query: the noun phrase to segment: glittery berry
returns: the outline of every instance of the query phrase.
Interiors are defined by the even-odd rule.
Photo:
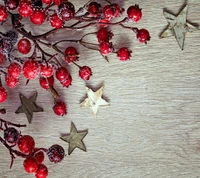
[[[0,5],[0,23],[6,20],[8,16],[8,14],[5,6]]]
[[[35,9],[30,17],[30,20],[33,24],[38,25],[42,25],[40,24],[44,23],[45,19],[46,19],[46,15],[44,10],[40,9],[36,9],[36,11]]]
[[[46,178],[48,175],[48,169],[44,164],[40,164],[39,163],[38,168],[35,175],[36,178]]]
[[[140,9],[138,5],[134,5],[136,6],[130,6],[127,10],[127,12],[128,18],[135,22],[139,22],[142,17],[142,9]]]
[[[113,50],[113,48],[112,43],[105,42],[101,42],[99,46],[99,50],[102,55],[106,55],[110,54]]]
[[[47,77],[47,78],[53,75],[53,72],[54,70],[52,65],[48,63],[49,64],[43,63],[42,63],[40,67],[40,75],[43,77]]]
[[[33,80],[34,79],[39,75],[40,71],[40,67],[38,62],[33,59],[30,59],[26,61],[23,66],[23,73],[25,77],[29,80]]]
[[[18,43],[17,48],[18,46],[18,51],[23,54],[28,54],[30,52],[31,48],[31,43],[28,39],[24,38],[20,39],[20,41]]]
[[[27,173],[35,173],[37,171],[38,167],[38,163],[36,159],[34,157],[28,156],[24,161],[23,163],[24,169]]]
[[[61,67],[57,69],[56,72],[56,77],[59,81],[63,81],[67,79],[69,76],[68,70],[64,67]]]
[[[140,41],[138,42],[144,43],[148,43],[146,42],[150,40],[150,35],[148,31],[149,30],[143,29],[139,29],[141,30],[138,30],[137,35],[137,39]]]
[[[78,60],[79,56],[79,54],[76,49],[76,48],[69,46],[71,47],[67,47],[65,51],[65,61],[68,63],[70,63]]]
[[[56,115],[61,116],[68,114],[67,113],[67,109],[66,104],[62,101],[58,101],[58,103],[57,101],[53,107],[53,110]]]
[[[58,6],[58,10],[59,14],[60,15],[62,20],[65,21],[71,20],[74,16],[75,14],[75,9],[74,5],[70,2],[66,1],[65,3],[65,1],[63,2]]]
[[[50,162],[57,163],[62,161],[65,155],[65,152],[62,146],[55,144],[53,145],[48,149],[47,153],[48,159],[49,157]]]
[[[6,0],[5,3],[6,7],[10,10],[14,10],[18,7],[19,3],[19,0]]]
[[[48,88],[49,90],[49,86],[53,86],[54,84],[54,79],[53,74],[52,76],[47,78],[43,77],[40,77],[39,82],[41,87],[47,90]]]
[[[7,99],[7,92],[5,88],[0,86],[0,103],[5,102]]]
[[[18,10],[19,14],[23,17],[30,17],[33,12],[33,9],[31,5],[31,2],[26,0],[20,0],[19,7],[18,5]]]
[[[4,132],[4,139],[9,143],[14,144],[12,143],[17,143],[18,139],[19,141],[20,135],[20,134],[18,130],[13,127],[9,127],[5,129]]]
[[[67,79],[63,81],[59,82],[64,86],[62,87],[67,87],[67,88],[71,85],[72,81],[72,78],[70,74]]]
[[[117,52],[117,58],[118,56],[120,60],[125,61],[129,59],[130,59],[132,51],[129,51],[128,48],[124,47],[120,48]]]
[[[9,75],[6,75],[5,78],[6,85],[10,88],[14,88],[18,86],[17,85],[19,84],[19,79]]]
[[[21,73],[21,68],[20,64],[16,63],[17,62],[13,62],[9,64],[11,65],[8,66],[8,75],[14,77],[15,78],[19,78]]]
[[[56,14],[51,15],[50,18],[50,23],[52,27],[57,28],[62,28],[63,27],[63,23],[64,23],[60,17],[55,13]]]
[[[84,67],[80,67],[79,72],[79,76],[84,80],[89,80],[92,74],[92,72],[91,68],[87,66],[82,66]]]
[[[33,150],[35,146],[35,142],[33,138],[34,137],[32,137],[29,135],[25,135],[21,136],[21,137],[18,142],[18,147],[21,152],[28,154],[30,154]]]

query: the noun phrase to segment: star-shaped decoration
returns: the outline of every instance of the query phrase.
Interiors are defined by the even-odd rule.
[[[169,24],[167,28],[160,36],[160,38],[164,38],[168,37],[175,36],[176,39],[181,49],[183,50],[184,47],[185,35],[187,32],[191,32],[199,30],[199,28],[187,22],[187,18],[186,20],[188,6],[186,5],[180,13],[176,16],[173,15],[168,12],[164,12],[164,16],[167,20]]]
[[[33,115],[33,112],[43,112],[43,109],[40,107],[36,105],[37,92],[35,92],[30,98],[26,98],[25,96],[20,93],[19,96],[21,102],[21,106],[15,111],[16,114],[21,113],[25,113],[29,123],[31,123]]]
[[[83,138],[87,135],[88,131],[88,130],[81,131],[77,131],[77,129],[73,122],[71,122],[71,126],[70,133],[66,135],[60,137],[60,139],[62,139],[64,141],[69,143],[68,151],[68,155],[70,155],[76,147],[77,148],[78,148],[84,151],[87,151],[86,147],[83,141]]]
[[[110,105],[107,101],[102,98],[104,86],[103,86],[95,92],[90,89],[91,88],[86,87],[87,96],[89,96],[79,105],[81,106],[85,106],[91,108],[92,112],[93,112],[94,116],[96,116],[99,108],[101,106],[108,106]]]

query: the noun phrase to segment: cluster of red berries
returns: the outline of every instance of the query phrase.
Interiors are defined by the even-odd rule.
[[[79,58],[79,53],[75,47],[71,46],[66,47],[64,52],[58,48],[57,44],[64,42],[74,42],[83,46],[89,49],[99,51],[102,56],[107,60],[107,56],[114,52],[121,61],[125,61],[130,59],[132,51],[126,47],[122,47],[118,50],[114,49],[114,46],[111,41],[114,34],[107,28],[111,26],[117,25],[123,28],[128,29],[134,32],[139,42],[146,43],[151,39],[148,30],[123,25],[128,22],[139,22],[142,17],[142,11],[137,4],[129,7],[126,12],[126,17],[122,20],[115,22],[114,19],[121,17],[125,9],[121,8],[117,3],[112,3],[107,0],[103,3],[108,5],[102,5],[94,0],[87,3],[76,11],[73,3],[67,0],[4,0],[4,5],[0,5],[0,23],[4,23],[11,15],[12,25],[16,34],[20,34],[24,37],[19,40],[16,40],[18,52],[23,55],[27,55],[32,51],[34,52],[28,57],[16,58],[11,53],[14,45],[14,41],[12,46],[6,41],[9,35],[4,35],[0,31],[0,61],[1,73],[5,74],[5,82],[8,87],[15,88],[19,83],[19,78],[21,74],[27,79],[27,84],[29,80],[39,79],[40,86],[46,90],[49,90],[55,100],[55,104],[53,108],[54,113],[60,116],[67,114],[67,107],[64,101],[62,101],[54,87],[54,75],[63,87],[69,87],[72,83],[72,77],[67,69],[67,66],[61,65],[60,61],[57,58],[58,53],[62,55],[66,65],[75,64],[79,69],[79,77],[84,80],[89,80],[92,75],[92,69],[88,66],[79,66],[77,62]],[[80,39],[74,40],[65,39],[51,44],[47,39],[49,35],[53,34],[60,29],[73,30],[86,28],[91,26],[96,24],[99,28],[97,32],[86,34]],[[28,18],[32,24],[40,25],[48,21],[53,28],[49,31],[39,35],[32,35],[32,33],[27,31],[21,21],[24,18]],[[7,97],[7,91],[1,84],[0,89],[0,103],[6,101]],[[96,34],[97,44],[84,41],[84,36]],[[42,45],[55,50],[53,55],[43,50]],[[67,26],[67,21],[76,20],[74,24]],[[9,63],[8,67],[4,62],[6,58]],[[38,54],[38,50],[41,55],[40,58]]]
[[[45,153],[51,162],[54,163],[58,163],[62,161],[65,155],[65,152],[62,146],[55,144],[51,146],[51,147],[47,149],[43,148],[36,148],[35,146],[35,142],[32,136],[28,135],[21,135],[20,131],[17,130],[16,127],[25,127],[26,125],[15,124],[10,122],[8,122],[2,119],[0,119],[1,126],[0,128],[3,132],[3,137],[4,138],[0,137],[0,140],[9,151],[11,156],[11,163],[10,167],[13,167],[12,166],[15,156],[18,156],[24,158],[23,166],[25,171],[30,174],[34,173],[36,178],[46,178],[48,175],[48,168],[44,165]],[[17,146],[18,150],[14,149],[15,146]],[[2,123],[4,126],[6,127],[2,127]]]

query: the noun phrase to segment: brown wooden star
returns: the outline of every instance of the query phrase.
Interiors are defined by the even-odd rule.
[[[88,151],[86,149],[86,147],[83,141],[83,138],[87,135],[88,131],[88,130],[81,131],[77,131],[76,127],[72,121],[71,126],[70,133],[66,135],[60,137],[60,139],[62,139],[64,141],[69,143],[68,151],[68,155],[70,155],[76,147],[77,148],[78,148],[84,151]]]
[[[25,96],[20,93],[19,95],[21,102],[21,106],[14,112],[17,114],[21,113],[25,113],[29,123],[31,123],[32,122],[33,112],[43,112],[43,109],[41,107],[37,106],[35,102],[37,97],[37,92],[35,92],[30,98],[26,98]]]

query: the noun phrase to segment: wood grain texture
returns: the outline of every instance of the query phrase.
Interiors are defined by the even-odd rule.
[[[117,2],[126,8],[136,3],[140,5],[143,10],[143,18],[141,22],[135,25],[140,28],[147,28],[151,34],[151,41],[146,45],[140,44],[135,40],[135,35],[126,30],[116,27],[111,28],[115,34],[113,41],[116,48],[124,46],[130,47],[133,51],[131,60],[124,62],[119,61],[115,55],[111,55],[109,64],[96,52],[90,51],[82,47],[77,47],[81,55],[79,65],[89,65],[93,70],[93,75],[90,81],[85,83],[78,76],[78,67],[71,65],[70,69],[73,79],[73,85],[66,90],[56,82],[56,87],[68,106],[68,114],[61,118],[54,115],[52,111],[53,101],[49,93],[39,88],[38,80],[32,81],[26,87],[24,78],[20,80],[21,85],[13,90],[8,89],[9,95],[7,102],[0,105],[8,110],[7,115],[0,115],[4,119],[18,123],[28,123],[24,114],[13,114],[20,104],[19,91],[28,97],[38,90],[37,104],[45,109],[43,113],[34,113],[32,124],[21,130],[23,134],[31,134],[34,138],[38,147],[48,147],[55,143],[63,145],[67,153],[68,144],[59,139],[61,133],[69,133],[71,120],[75,123],[78,130],[88,129],[89,133],[84,139],[87,148],[87,152],[76,149],[70,156],[66,156],[63,162],[57,165],[51,164],[46,160],[45,162],[49,169],[49,178],[174,178],[200,178],[200,74],[200,31],[186,34],[185,49],[181,51],[174,37],[167,39],[158,39],[159,35],[168,24],[163,15],[163,9],[166,9],[177,15],[185,2],[185,0],[151,0],[141,1],[121,0],[112,2]],[[93,117],[91,110],[87,108],[80,108],[79,104],[86,97],[85,85],[97,90],[103,83],[105,86],[104,97],[112,105],[107,108],[100,108],[97,118]],[[22,167],[23,159],[17,157],[11,170],[9,169],[10,159],[9,153],[4,147],[0,145],[0,178],[30,178],[35,176],[26,174]],[[188,0],[188,20],[196,24],[200,24],[200,0]],[[87,32],[94,31],[95,27],[83,31],[66,33],[62,31],[50,38],[54,39],[78,37]],[[39,29],[34,27],[34,33],[44,31],[48,28],[44,26]],[[87,0],[80,1],[72,1],[77,8]],[[61,48],[64,50],[65,44]]]

